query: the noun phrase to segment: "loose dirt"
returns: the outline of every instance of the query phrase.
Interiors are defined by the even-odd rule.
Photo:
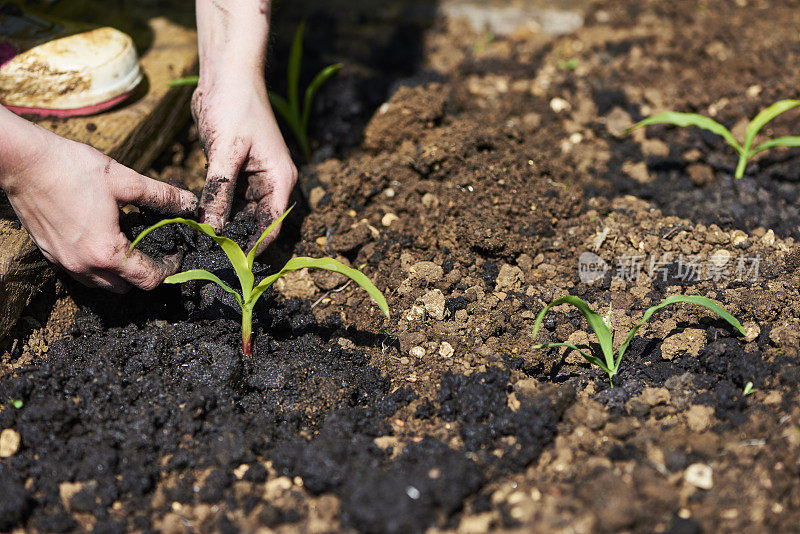
[[[238,318],[225,293],[196,283],[116,298],[61,281],[74,317],[64,336],[34,307],[0,366],[0,429],[12,429],[22,437],[18,450],[0,463],[0,530],[219,532],[254,531],[475,532],[506,529],[540,532],[793,532],[800,519],[798,406],[800,319],[797,236],[798,150],[771,150],[751,164],[744,179],[733,181],[734,153],[721,142],[696,130],[655,127],[620,136],[633,121],[665,109],[703,112],[734,128],[777,99],[795,97],[798,11],[791,2],[596,1],[583,6],[584,27],[557,38],[527,27],[502,37],[479,33],[464,21],[437,19],[421,8],[396,11],[423,44],[397,80],[394,60],[378,62],[371,47],[308,39],[309,73],[332,54],[351,63],[320,95],[314,126],[316,157],[303,168],[298,203],[256,277],[275,271],[291,255],[334,256],[362,269],[385,292],[393,317],[387,321],[363,291],[328,273],[299,271],[283,280],[257,305],[253,357],[240,356]],[[531,350],[534,318],[546,303],[566,294],[578,295],[609,319],[616,347],[647,308],[676,293],[705,295],[721,304],[745,325],[746,338],[702,308],[679,304],[657,313],[634,338],[612,389],[605,374],[565,349]],[[204,161],[193,130],[187,129],[152,172],[201,187]],[[147,246],[185,250],[184,268],[208,267],[230,281],[223,259],[203,238],[174,230]],[[559,307],[549,314],[536,342],[563,341],[596,348],[594,334],[575,308]],[[589,251],[606,270],[592,282],[581,279],[579,257]],[[770,136],[797,134],[789,112],[764,132]],[[250,223],[240,218],[226,232],[241,241]],[[371,80],[381,80],[375,98],[362,98]],[[398,34],[375,31],[375,39],[388,46]],[[287,7],[284,36],[291,36],[292,10]]]

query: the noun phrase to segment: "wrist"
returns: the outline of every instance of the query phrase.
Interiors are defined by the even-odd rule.
[[[197,0],[197,16],[200,69],[200,83],[204,89],[222,85],[228,81],[245,84],[258,80],[263,80],[266,61],[266,51],[269,28],[269,3],[261,0],[239,0],[235,1],[215,0]]]
[[[241,66],[226,65],[228,66],[211,66],[201,70],[197,87],[198,91],[205,94],[223,95],[233,97],[234,95],[239,96],[250,93],[266,92],[266,85],[264,72]]]
[[[59,138],[53,134],[35,125],[0,106],[0,187],[8,193],[13,193],[18,187],[23,176],[30,167],[36,163],[47,150],[46,146],[48,137]]]

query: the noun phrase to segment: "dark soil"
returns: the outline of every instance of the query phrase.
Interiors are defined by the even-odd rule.
[[[537,532],[794,532],[800,518],[799,459],[800,314],[796,150],[774,150],[750,163],[745,179],[733,181],[734,154],[721,142],[696,130],[655,127],[619,136],[633,121],[665,109],[708,113],[732,128],[778,99],[795,97],[799,12],[792,2],[595,1],[579,4],[586,24],[571,34],[553,36],[524,27],[502,36],[475,30],[463,21],[433,16],[430,3],[414,2],[346,9],[337,2],[308,8],[323,37],[308,36],[308,73],[328,62],[352,59],[336,83],[322,89],[315,119],[316,156],[303,170],[296,206],[276,243],[256,267],[257,279],[279,268],[291,255],[332,256],[362,269],[386,295],[393,316],[386,320],[364,292],[331,273],[298,271],[280,281],[256,306],[253,356],[241,356],[238,318],[232,298],[212,286],[194,283],[117,297],[64,283],[50,318],[34,305],[18,329],[16,347],[0,360],[0,428],[21,436],[19,449],[0,461],[0,530],[60,531],[280,532],[481,532],[504,529]],[[607,376],[567,349],[532,350],[533,323],[545,304],[565,294],[578,295],[607,318],[617,347],[649,307],[676,293],[701,294],[716,300],[743,323],[747,337],[698,306],[680,305],[661,310],[637,333],[611,388]],[[151,255],[183,250],[185,268],[207,268],[236,285],[226,258],[205,239],[185,230],[167,229],[142,244]],[[190,127],[150,173],[202,187],[205,160]],[[578,311],[565,305],[549,312],[536,342],[565,341],[597,351],[595,336]],[[273,50],[286,49],[302,4],[285,3]],[[577,258],[592,251],[609,265],[606,274],[592,283],[580,280]],[[769,136],[796,134],[791,112],[764,132]],[[224,232],[243,244],[252,221],[239,217]],[[623,269],[623,259],[642,261],[638,278]],[[134,234],[151,220],[134,214],[127,223]],[[402,62],[403,32],[407,28],[414,48]],[[701,263],[696,277],[684,273],[688,257]],[[54,318],[71,309],[68,329]],[[518,9],[518,3],[498,2],[494,10]]]

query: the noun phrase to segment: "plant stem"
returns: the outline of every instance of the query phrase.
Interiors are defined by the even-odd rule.
[[[736,168],[735,175],[735,179],[739,179],[743,177],[747,163],[747,159],[744,155],[740,155],[738,163]]]
[[[249,356],[251,354],[252,344],[252,308],[245,307],[242,308],[242,351],[245,356]]]

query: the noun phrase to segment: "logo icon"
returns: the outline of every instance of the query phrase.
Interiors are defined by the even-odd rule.
[[[608,264],[598,255],[588,251],[583,253],[579,257],[579,275],[581,282],[589,284],[603,278],[608,269]]]

